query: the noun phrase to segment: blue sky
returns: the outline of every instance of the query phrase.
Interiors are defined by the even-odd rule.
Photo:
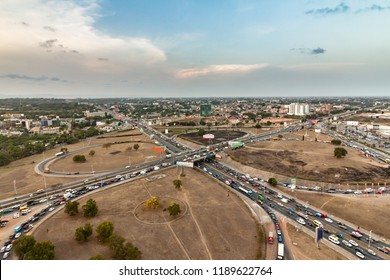
[[[376,0],[330,1],[308,0],[191,0],[111,0],[60,1],[38,0],[1,0],[0,5],[0,97],[108,97],[160,97],[249,96],[390,96],[390,31],[390,1]]]

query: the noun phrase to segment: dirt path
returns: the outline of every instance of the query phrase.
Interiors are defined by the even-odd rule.
[[[166,219],[164,216],[164,221],[165,221],[168,228],[172,234],[173,238],[175,239],[179,246],[182,250],[183,252],[186,256],[188,260],[192,260],[191,259],[188,253],[180,240],[174,231],[170,224]],[[150,196],[151,198],[152,196],[150,192],[145,184],[143,180],[141,180],[143,186]],[[187,204],[189,205],[188,202]]]
[[[328,203],[335,199],[335,197],[333,197],[331,198],[325,202],[320,206],[320,209],[324,209],[322,208]]]
[[[211,261],[213,258],[208,246],[206,242],[206,240],[203,234],[199,224],[197,220],[193,214],[193,212],[191,208],[191,206],[188,200],[187,193],[184,193],[185,202],[187,203],[189,209],[189,213],[191,216],[195,224],[200,236],[202,243],[204,246],[208,256]]]

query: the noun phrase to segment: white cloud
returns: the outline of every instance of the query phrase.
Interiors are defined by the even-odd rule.
[[[95,72],[117,72],[124,71],[129,68],[140,67],[165,61],[166,57],[165,53],[147,38],[129,37],[114,37],[108,34],[104,34],[98,30],[94,26],[100,8],[97,0],[75,1],[29,0],[0,0],[0,58],[3,62],[0,66],[0,73],[5,71],[9,72],[42,75],[49,75],[51,70],[69,74]],[[107,58],[108,61],[97,60],[102,57]]]
[[[240,64],[226,64],[224,65],[212,65],[202,68],[191,68],[183,69],[176,71],[175,76],[177,78],[184,79],[197,77],[210,75],[221,74],[229,74],[246,73],[255,71],[264,68],[268,66],[267,64],[252,64],[248,65]]]

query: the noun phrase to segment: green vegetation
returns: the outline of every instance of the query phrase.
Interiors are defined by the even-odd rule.
[[[94,156],[96,152],[93,150],[92,149],[89,153],[89,154],[92,158]]]
[[[30,251],[26,253],[25,258],[27,260],[53,260],[55,256],[55,252],[54,250],[55,246],[49,241],[42,241],[44,242],[36,243]]]
[[[66,213],[70,216],[74,216],[79,213],[78,207],[79,205],[80,204],[76,201],[73,202],[69,201],[65,204],[65,208],[64,212]]]
[[[109,246],[112,252],[112,257],[117,260],[140,260],[141,258],[141,253],[138,248],[133,246],[131,242],[126,242],[125,244],[125,240],[122,236],[115,234],[113,234],[109,239]]]
[[[177,179],[173,181],[173,186],[174,184],[175,188],[180,190],[182,186],[182,181]]]
[[[73,156],[73,161],[78,163],[82,163],[86,162],[86,159],[84,155],[77,155]]]
[[[258,233],[258,249],[256,255],[256,259],[260,260],[261,258],[262,260],[262,247],[264,243],[265,245],[265,233],[262,227],[258,224],[257,223]]]
[[[104,260],[104,257],[102,255],[98,254],[94,256],[92,256],[88,259],[90,260]]]
[[[86,203],[86,204],[82,206],[83,211],[84,215],[84,217],[93,217],[97,215],[98,211],[98,207],[95,200],[91,199],[89,199]]]
[[[331,144],[336,145],[341,145],[341,140],[336,139],[332,139],[334,140],[331,140]]]
[[[88,223],[83,226],[76,229],[75,234],[75,239],[78,241],[87,241],[90,236],[91,236],[93,232],[93,228],[91,224]]]
[[[23,260],[28,252],[29,252],[33,249],[35,244],[36,244],[36,241],[34,237],[30,235],[24,235],[15,241],[15,242],[13,246],[15,253],[20,260]]]
[[[338,158],[341,158],[346,156],[348,152],[347,151],[346,149],[338,147],[339,148],[335,148],[334,151],[334,156]]]
[[[172,203],[167,209],[170,214],[170,216],[174,216],[174,217],[181,213],[180,205],[176,203]]]
[[[100,241],[105,243],[105,241],[106,243],[112,234],[114,229],[114,226],[112,222],[108,221],[105,221],[98,225],[98,226],[96,229],[97,236]]]
[[[139,144],[134,144],[133,148],[135,151],[139,151],[137,150],[141,147],[140,146]]]
[[[276,179],[272,177],[273,178],[269,178],[268,183],[273,186],[276,186],[277,184],[277,180]]]

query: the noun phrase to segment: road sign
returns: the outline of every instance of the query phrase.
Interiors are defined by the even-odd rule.
[[[187,162],[177,161],[176,164],[178,166],[190,167],[193,168],[193,162]]]

